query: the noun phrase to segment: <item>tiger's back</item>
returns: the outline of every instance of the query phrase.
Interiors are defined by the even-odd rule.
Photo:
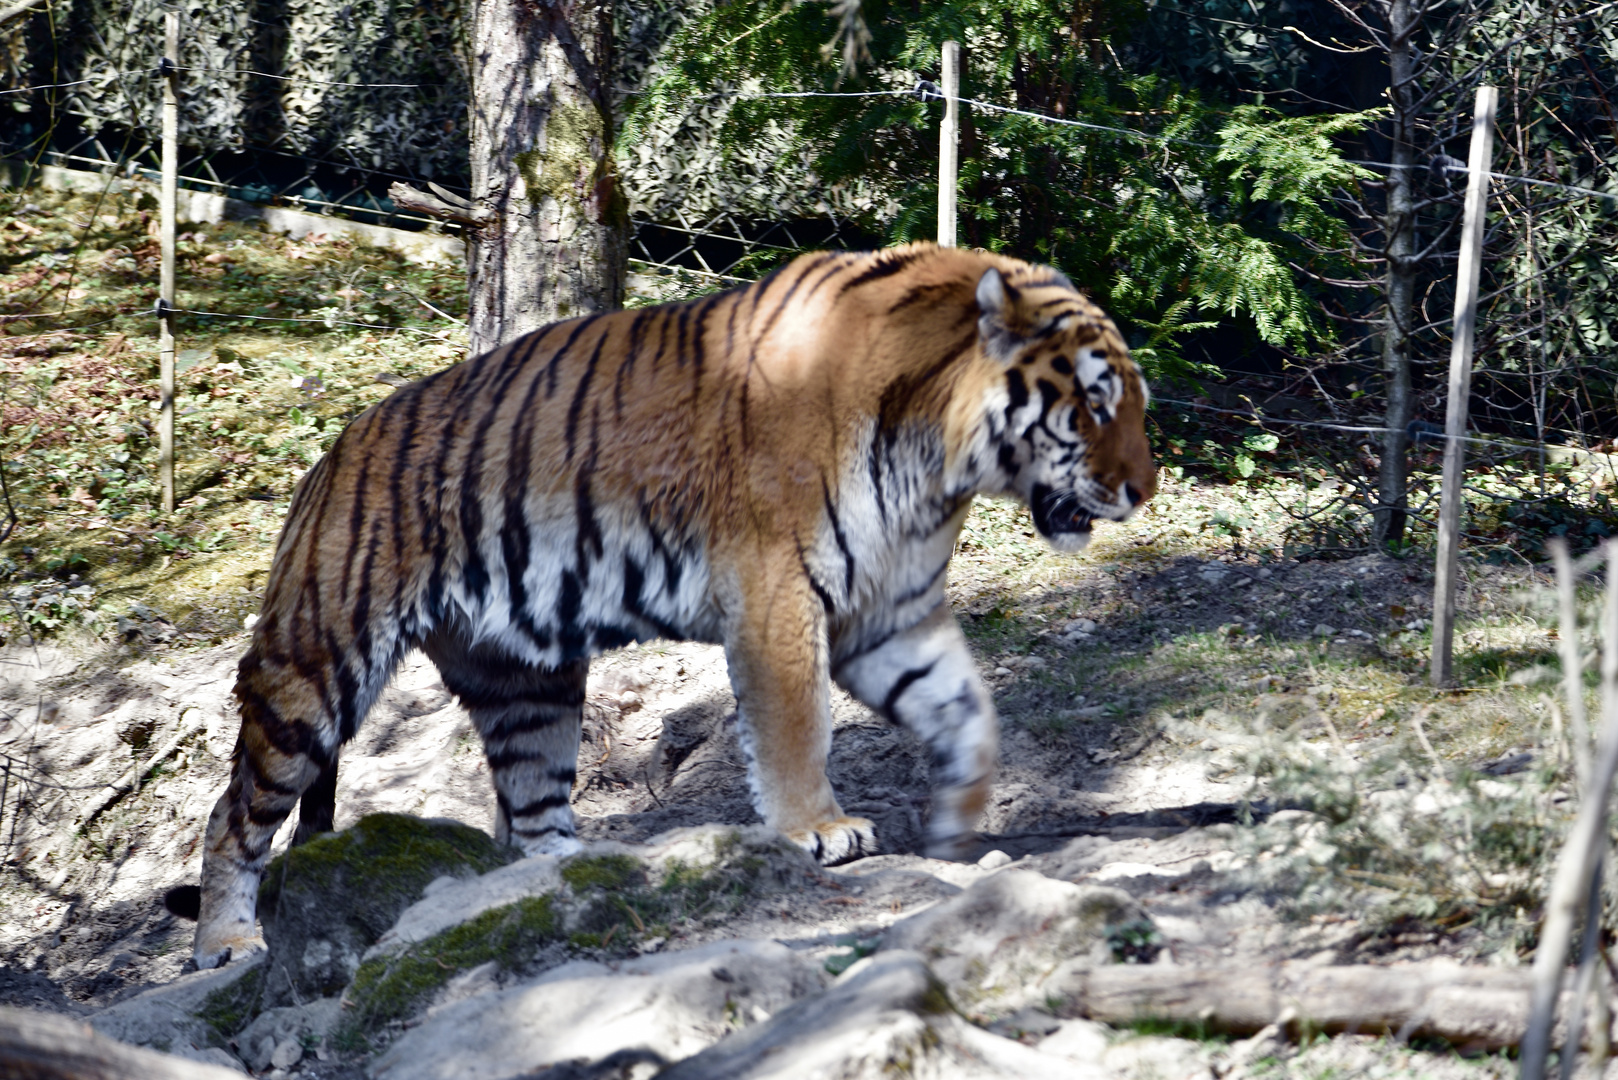
[[[1094,517],[1122,517],[1153,490],[1152,466],[1143,435],[1144,386],[1109,321],[1053,271],[990,255],[918,245],[881,253],[808,255],[754,285],[694,301],[561,322],[400,390],[356,419],[299,486],[277,551],[262,614],[237,681],[244,722],[231,784],[209,822],[197,955],[203,965],[252,936],[252,892],[275,828],[303,795],[299,838],[331,827],[337,757],[406,650],[423,646],[474,717],[496,778],[499,834],[532,852],[576,849],[569,801],[588,657],[654,636],[715,641],[726,645],[759,812],[828,862],[874,848],[868,821],[843,817],[825,779],[831,677],[929,743],[935,772],[934,846],[946,850],[968,832],[994,767],[994,712],[943,600],[944,569],[973,494],[990,490],[1023,496],[1052,540],[1086,534]]]

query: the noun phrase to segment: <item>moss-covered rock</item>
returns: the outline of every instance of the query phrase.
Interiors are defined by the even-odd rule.
[[[346,995],[342,1043],[356,1048],[381,1027],[417,1014],[456,976],[493,961],[501,972],[533,973],[574,957],[620,958],[636,954],[648,940],[666,936],[687,920],[733,914],[752,897],[790,887],[817,871],[803,851],[769,830],[702,827],[668,833],[642,848],[608,844],[562,861],[558,873],[526,873],[531,859],[487,877],[445,886],[399,922],[414,927],[412,934],[391,933],[362,959]],[[510,897],[509,886],[520,877],[544,884],[545,892],[490,907],[489,896]],[[466,911],[466,920],[447,926],[441,921],[446,911]]]
[[[397,955],[372,957],[358,967],[344,1000],[347,1007],[339,1045],[356,1046],[366,1034],[414,1012],[454,976],[491,961],[513,967],[562,937],[562,918],[554,896],[544,895],[490,910],[419,943]]]
[[[425,820],[399,814],[377,814],[364,818],[348,830],[315,838],[271,862],[260,890],[258,909],[269,951],[262,1005],[266,1008],[340,993],[355,975],[365,951],[394,923],[402,911],[421,898],[424,887],[441,876],[464,877],[486,872],[505,864],[511,856],[482,832],[454,822]]]

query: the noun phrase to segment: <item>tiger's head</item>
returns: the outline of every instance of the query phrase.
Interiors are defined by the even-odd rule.
[[[980,343],[985,356],[1002,368],[1004,396],[991,410],[990,427],[1004,492],[1017,495],[1029,505],[1037,531],[1059,551],[1077,551],[1087,545],[1094,520],[1121,521],[1156,492],[1156,470],[1143,428],[1149,390],[1112,320],[1051,267],[1021,265],[985,271],[976,289]]]

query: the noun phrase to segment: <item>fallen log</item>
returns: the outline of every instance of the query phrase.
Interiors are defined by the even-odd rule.
[[[128,1045],[95,1033],[88,1024],[66,1016],[0,1006],[0,1075],[9,1080],[242,1080],[241,1074],[223,1067],[202,1063]]]
[[[1348,1033],[1434,1038],[1470,1048],[1495,1049],[1517,1046],[1526,1031],[1529,1011],[1530,968],[1469,968],[1451,962],[1435,961],[1397,966],[1320,966],[1300,962],[1216,967],[1182,967],[1166,965],[1089,967],[1074,963],[1057,969],[1044,985],[1049,997],[1064,1001],[1059,1013],[1114,1024],[1151,1019],[1204,1025],[1207,1030],[1248,1035],[1275,1023],[1299,1032]],[[1566,1015],[1570,995],[1564,991],[1559,1015]],[[1554,1045],[1560,1045],[1564,1035],[1558,1032]]]

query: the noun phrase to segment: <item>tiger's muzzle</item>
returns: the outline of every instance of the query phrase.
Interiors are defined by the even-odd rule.
[[[1087,486],[1096,490],[1055,489],[1043,484],[1036,484],[1031,492],[1030,507],[1036,530],[1056,546],[1065,550],[1082,546],[1088,539],[1095,520],[1124,521],[1145,498],[1132,484],[1124,482],[1119,492],[1109,492],[1100,484],[1092,482]],[[1096,498],[1102,492],[1111,495],[1110,499]]]

